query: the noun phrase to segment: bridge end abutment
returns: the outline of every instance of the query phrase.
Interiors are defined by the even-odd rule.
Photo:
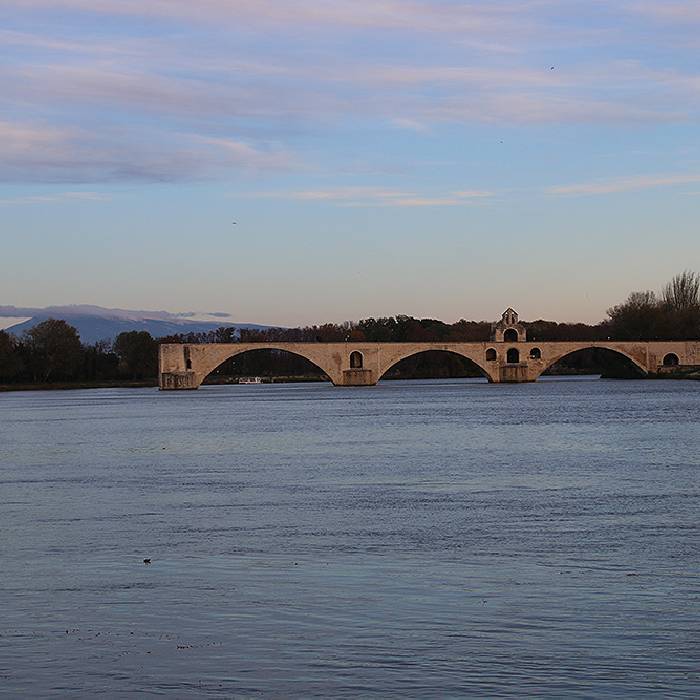
[[[195,390],[199,388],[200,383],[195,372],[191,371],[183,371],[181,372],[161,372],[159,376],[159,388],[163,391],[186,390]]]
[[[192,352],[190,346],[179,344],[160,344],[159,349],[159,388],[164,391],[183,390],[193,390],[198,388],[203,378],[193,368]]]

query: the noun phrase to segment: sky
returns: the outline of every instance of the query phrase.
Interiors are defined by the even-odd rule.
[[[1,0],[0,13],[0,304],[23,306],[89,303],[110,307],[229,313],[240,322],[292,325],[401,314],[443,319],[495,319],[511,305],[525,318],[596,322],[635,289],[657,289],[682,269],[700,270],[700,3],[644,0],[492,0],[480,2],[433,0]]]

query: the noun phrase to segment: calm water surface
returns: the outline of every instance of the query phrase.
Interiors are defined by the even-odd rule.
[[[700,683],[700,383],[607,380],[545,380],[534,385],[496,386],[469,381],[386,382],[374,388],[338,389],[325,385],[207,387],[192,393],[120,390],[0,394],[0,696],[9,697],[169,696],[174,697],[653,697],[698,698]]]

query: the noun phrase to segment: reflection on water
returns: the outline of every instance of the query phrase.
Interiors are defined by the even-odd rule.
[[[164,394],[149,390],[20,393],[0,395],[0,696],[169,694],[178,697],[536,696],[543,697],[697,697],[700,638],[699,536],[700,384],[689,382],[544,380],[534,385],[496,386],[467,380],[387,382],[373,388],[336,389],[326,385],[276,385],[205,387],[198,392]]]

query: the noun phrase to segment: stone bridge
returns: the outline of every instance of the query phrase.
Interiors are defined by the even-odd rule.
[[[161,344],[159,353],[159,383],[162,390],[197,389],[208,375],[229,358],[249,351],[270,350],[290,352],[305,358],[321,369],[335,386],[373,386],[398,362],[413,355],[428,351],[441,351],[455,354],[471,360],[492,383],[534,382],[547,369],[566,356],[577,351],[592,348],[602,348],[626,357],[645,375],[663,373],[682,367],[700,367],[700,341],[632,341],[536,342],[527,340],[525,330],[513,309],[508,309],[500,322],[493,326],[492,340],[488,342],[372,343],[368,342],[310,343]]]

